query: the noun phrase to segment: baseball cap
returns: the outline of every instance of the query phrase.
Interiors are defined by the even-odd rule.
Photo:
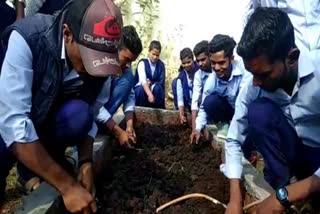
[[[110,75],[116,75],[121,73],[118,58],[118,51],[123,23],[121,13],[119,9],[112,0],[74,0],[67,13],[65,22],[67,23],[79,48],[80,54],[85,68],[88,73],[93,76],[99,76],[104,77]]]

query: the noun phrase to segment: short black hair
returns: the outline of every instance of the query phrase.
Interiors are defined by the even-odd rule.
[[[142,44],[138,34],[137,33],[134,27],[135,26],[129,25],[128,26],[124,26],[122,29],[122,33],[120,43],[120,50],[124,49],[126,48],[130,50],[130,52],[137,56],[142,52]]]
[[[234,39],[227,35],[218,34],[213,37],[209,44],[209,52],[211,53],[215,53],[220,51],[224,51],[225,56],[230,58],[233,54],[234,47],[236,46],[236,41],[235,43]]]
[[[193,50],[194,55],[197,57],[202,53],[205,53],[208,57],[209,55],[209,42],[206,40],[204,40],[202,41],[197,44],[196,45]]]
[[[293,26],[287,14],[279,9],[277,8],[264,8],[260,7],[262,8],[257,8],[250,18],[245,28],[240,41],[237,48],[237,53],[245,60],[249,60],[262,54],[264,54],[267,56],[271,63],[277,60],[284,60],[290,50],[295,47],[294,36],[294,31]]]
[[[161,51],[161,43],[159,41],[155,40],[151,41],[151,42],[149,46],[149,51],[153,50],[151,49],[155,49],[159,50],[160,53]]]
[[[188,57],[189,58],[193,59],[193,53],[191,49],[189,48],[185,48],[181,50],[180,53],[180,59],[182,60]]]

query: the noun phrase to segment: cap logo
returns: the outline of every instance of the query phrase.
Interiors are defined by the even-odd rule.
[[[103,20],[101,22],[97,23],[94,24],[93,34],[97,36],[105,37],[106,38],[112,40],[116,39],[120,39],[121,33],[121,29],[120,24],[119,24],[114,16],[105,16]]]
[[[97,67],[103,65],[114,65],[118,66],[119,65],[118,61],[114,58],[112,58],[105,56],[104,58],[96,60],[93,61],[93,67]]]

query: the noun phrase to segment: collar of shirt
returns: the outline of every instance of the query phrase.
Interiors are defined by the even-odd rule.
[[[239,68],[237,60],[236,62],[235,60],[232,64],[232,70],[230,78],[226,81],[222,80],[217,77],[218,82],[225,84],[228,84],[226,83],[232,81],[234,76],[241,76],[243,73],[241,69]]]

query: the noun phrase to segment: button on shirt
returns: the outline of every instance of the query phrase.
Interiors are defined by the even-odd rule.
[[[182,83],[180,79],[178,77],[177,82],[176,88],[177,92],[177,97],[178,107],[184,107],[184,101],[183,96],[184,98]],[[188,78],[187,78],[189,90],[189,95],[192,99],[193,87],[193,83],[192,79],[189,79],[189,77],[188,73],[184,70],[181,72],[185,72],[185,73]],[[191,104],[190,102],[189,104]]]
[[[23,143],[32,142],[38,140],[38,136],[30,116],[32,101],[32,90],[33,72],[32,63],[33,57],[30,48],[23,37],[16,31],[12,31],[8,43],[8,47],[1,71],[0,82],[0,134],[8,148],[10,146],[15,142]],[[100,109],[108,98],[110,93],[111,78],[108,78],[98,96],[96,101],[93,105],[94,115],[98,114]],[[68,86],[68,81],[79,78],[79,76],[75,70],[64,70],[64,87]],[[88,135],[94,138],[97,132],[97,127],[94,121]],[[63,44],[61,58],[65,60],[64,41]],[[78,84],[82,84],[81,81],[73,81]],[[66,65],[64,69],[68,69]]]
[[[274,101],[280,108],[290,124],[294,127],[299,137],[305,145],[313,147],[320,147],[320,83],[320,62],[317,62],[313,59],[317,56],[317,51],[312,51],[307,53],[301,53],[299,58],[298,67],[298,78],[291,97],[285,93],[283,89],[279,89],[274,92],[268,92],[258,87],[254,87],[252,84],[252,79],[245,84],[239,94],[236,103],[235,113],[230,126],[225,146],[226,148],[226,164],[224,170],[225,175],[229,178],[240,178],[242,173],[242,166],[241,162],[242,154],[241,146],[245,140],[247,135],[248,127],[247,113],[249,104],[258,98],[266,97]],[[320,178],[320,168],[314,173]]]
[[[296,44],[300,50],[316,50],[320,51],[320,4],[319,0],[244,0],[244,24],[246,24],[248,19],[253,12],[255,8],[260,7],[274,7],[278,8],[287,13],[294,27],[295,32]]]
[[[232,64],[232,72],[230,77],[228,81],[225,81],[218,78],[215,72],[211,73],[206,81],[203,92],[201,105],[196,119],[196,130],[200,132],[204,127],[207,123],[207,115],[204,109],[203,103],[206,97],[214,93],[215,94],[225,98],[228,102],[234,109],[235,105],[235,102],[240,89],[245,81],[251,74],[245,70],[242,61],[234,61]]]
[[[206,72],[200,69],[195,73],[194,77],[193,88],[192,100],[191,107],[192,112],[193,111],[198,111],[198,100],[202,92],[202,90],[208,77],[211,73],[210,72]]]

